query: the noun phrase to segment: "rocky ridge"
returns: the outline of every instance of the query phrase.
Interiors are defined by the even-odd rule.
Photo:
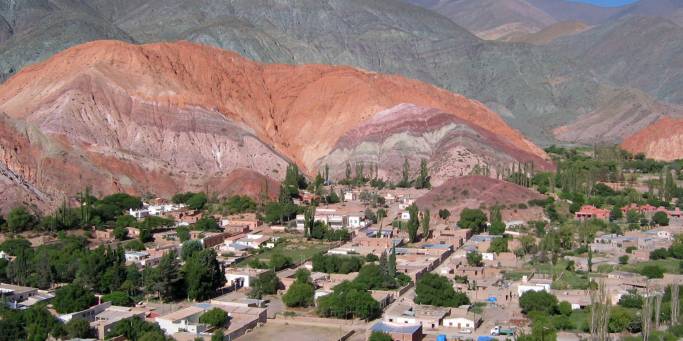
[[[481,136],[488,136],[483,145],[493,142],[490,136],[505,142],[497,160],[546,159],[543,151],[507,125],[501,118],[480,103],[421,82],[351,68],[316,65],[299,66],[255,63],[231,52],[187,42],[135,45],[114,41],[98,41],[71,48],[42,63],[27,67],[0,87],[0,112],[4,113],[3,127],[2,163],[22,181],[38,189],[53,199],[60,195],[69,195],[86,185],[93,185],[98,193],[121,191],[140,193],[170,194],[180,190],[212,188],[215,192],[235,187],[240,177],[230,176],[235,172],[253,173],[252,183],[242,182],[254,192],[267,179],[281,180],[288,162],[292,161],[311,174],[346,133],[381,112],[405,103],[447,114]],[[471,153],[486,155],[480,148],[473,148]]]

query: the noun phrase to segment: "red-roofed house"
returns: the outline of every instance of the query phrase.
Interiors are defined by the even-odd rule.
[[[605,209],[600,209],[595,207],[591,205],[583,205],[580,210],[575,213],[575,218],[578,220],[583,220],[596,219],[605,220],[609,219],[610,211]]]

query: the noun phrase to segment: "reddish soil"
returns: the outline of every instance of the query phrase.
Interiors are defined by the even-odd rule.
[[[633,153],[643,153],[649,157],[658,160],[671,161],[679,159],[683,159],[683,119],[664,117],[629,137],[621,144],[623,148]]]
[[[434,188],[427,194],[417,199],[416,203],[421,209],[428,208],[433,212],[445,208],[450,210],[453,215],[457,215],[465,208],[479,208],[483,206],[489,208],[495,205],[505,205],[512,208],[503,217],[507,219],[514,218],[520,219],[530,214],[536,218],[539,214],[534,208],[520,209],[515,205],[527,204],[529,200],[545,198],[544,196],[530,189],[507,182],[484,176],[467,176],[451,179],[442,185]],[[528,214],[520,213],[528,210]]]

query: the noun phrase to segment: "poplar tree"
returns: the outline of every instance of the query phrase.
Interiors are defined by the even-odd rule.
[[[408,209],[410,216],[407,226],[409,237],[411,244],[417,240],[417,234],[419,226],[419,216],[418,218],[419,212],[418,207],[413,203]]]
[[[391,253],[388,258],[387,265],[387,273],[391,278],[395,278],[396,276],[396,252],[395,247],[393,244],[392,247]]]
[[[430,213],[429,209],[425,209],[423,212],[423,217],[421,222],[422,228],[423,236],[426,240],[429,236],[430,232]]]

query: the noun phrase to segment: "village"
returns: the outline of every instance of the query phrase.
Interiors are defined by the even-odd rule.
[[[547,199],[504,205],[492,204],[458,210],[417,208],[426,188],[378,188],[367,184],[343,185],[319,181],[319,186],[291,190],[293,211],[279,205],[275,213],[256,209],[257,203],[241,197],[231,198],[228,206],[217,207],[201,193],[182,193],[169,199],[147,198],[140,207],[123,210],[114,227],[95,229],[87,233],[90,250],[123,250],[120,266],[140,274],[142,290],[124,286],[109,292],[99,291],[88,303],[77,308],[61,308],[64,294],[79,295],[75,284],[50,284],[46,288],[0,283],[0,294],[10,309],[24,310],[43,305],[68,328],[78,322],[92,339],[110,339],[123,331],[122,322],[134,319],[153,326],[174,340],[263,340],[292,337],[302,340],[445,340],[538,339],[583,340],[600,328],[614,335],[640,334],[645,326],[658,333],[678,322],[678,287],[683,281],[683,218],[678,207],[655,206],[641,200],[615,207],[561,198],[557,193],[547,193]],[[601,328],[590,321],[592,313],[600,304],[613,305],[611,316]],[[194,288],[187,277],[183,291],[163,275],[170,271],[189,277],[193,271],[200,275]],[[10,247],[0,248],[0,257],[7,265],[21,261],[22,256]],[[505,219],[527,210],[540,220]],[[33,246],[60,242],[43,236],[29,240]],[[657,312],[652,320],[641,317],[646,308]],[[571,206],[561,221],[552,216]],[[6,246],[17,240],[4,240]],[[13,278],[3,274],[4,282]]]

